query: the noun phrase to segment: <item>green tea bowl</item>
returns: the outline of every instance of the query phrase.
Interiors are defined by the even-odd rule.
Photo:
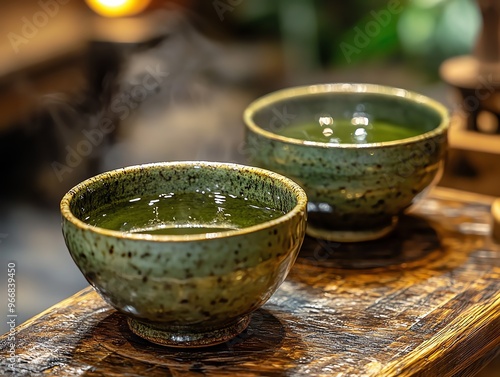
[[[246,108],[243,116],[245,125],[245,153],[249,163],[290,177],[304,188],[308,197],[308,212],[307,235],[326,240],[342,242],[357,242],[378,239],[387,235],[397,226],[398,218],[409,207],[421,198],[441,178],[447,147],[447,136],[449,125],[448,111],[442,104],[426,96],[399,88],[367,84],[339,83],[287,88],[258,98]]]
[[[289,178],[263,169],[228,163],[191,161],[187,162],[169,162],[132,166],[103,173],[82,182],[70,190],[61,200],[62,230],[65,242],[74,261],[85,277],[106,302],[126,316],[129,327],[133,333],[156,344],[174,347],[203,347],[222,343],[238,335],[247,327],[252,313],[266,302],[285,279],[297,256],[305,235],[307,198],[303,189]]]

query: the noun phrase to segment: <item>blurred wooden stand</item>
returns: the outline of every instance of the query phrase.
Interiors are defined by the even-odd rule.
[[[454,187],[489,195],[500,196],[500,186],[497,181],[500,176],[500,3],[492,0],[477,0],[483,18],[483,26],[478,38],[474,52],[470,55],[456,57],[446,60],[441,67],[440,72],[442,79],[455,88],[459,98],[453,111],[453,119],[449,137],[451,150],[450,155],[450,174],[445,175],[442,183],[446,186]]]
[[[442,78],[451,85],[458,89],[460,96],[456,113],[463,112],[465,117],[466,130],[500,135],[500,3],[493,0],[477,0],[482,16],[483,24],[473,54],[469,55],[456,57],[446,60],[441,66],[440,71]]]

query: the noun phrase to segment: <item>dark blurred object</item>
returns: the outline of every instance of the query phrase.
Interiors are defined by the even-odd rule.
[[[475,50],[475,55],[481,62],[497,64],[500,62],[500,3],[495,0],[476,0],[480,8],[483,21],[483,25]]]
[[[17,199],[28,200],[39,203],[47,202],[52,205],[58,201],[62,193],[78,181],[95,171],[96,161],[95,156],[90,156],[69,168],[73,174],[59,176],[55,173],[54,164],[61,163],[65,164],[72,152],[75,142],[82,139],[82,131],[90,127],[102,109],[99,99],[110,95],[110,91],[102,87],[89,89],[87,69],[84,57],[80,58],[67,61],[61,61],[37,75],[22,72],[17,75],[17,80],[13,82],[14,87],[4,87],[5,98],[12,102],[16,98],[19,102],[18,111],[0,131],[0,159],[5,162],[4,169],[7,178],[3,180],[0,189],[1,198],[10,200]],[[25,85],[22,92],[15,88],[21,83]],[[71,83],[71,88],[63,83]],[[92,95],[99,91],[99,96]]]
[[[118,101],[121,93],[120,81],[124,70],[123,65],[133,53],[154,47],[164,36],[153,32],[154,27],[149,19],[107,20],[97,16],[84,6],[75,3],[54,8],[53,18],[27,43],[19,46],[17,52],[8,45],[2,47],[9,53],[0,68],[0,114],[0,158],[7,163],[3,171],[8,178],[2,181],[0,192],[2,199],[18,199],[54,205],[71,186],[98,172],[100,159],[118,130],[120,120],[118,114],[109,110],[113,100]],[[37,5],[21,3],[15,13],[29,20],[42,10]],[[109,32],[114,29],[126,37],[125,41],[109,38]],[[105,133],[102,129],[103,118],[109,123]],[[52,45],[62,45],[54,54]],[[70,24],[74,24],[74,29],[65,33]],[[66,36],[72,36],[72,46]]]

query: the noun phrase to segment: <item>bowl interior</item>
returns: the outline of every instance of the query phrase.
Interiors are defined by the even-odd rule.
[[[300,200],[305,201],[305,196],[297,185],[290,180],[277,174],[260,169],[231,164],[189,163],[166,163],[126,168],[102,174],[90,179],[75,187],[66,199],[69,204],[69,210],[76,221],[108,230],[133,234],[178,235],[223,232],[236,230],[278,220],[295,209]]]
[[[250,105],[246,113],[246,122],[251,128],[263,130],[269,136],[276,136],[302,142],[305,140],[319,143],[342,144],[369,144],[398,141],[420,136],[436,130],[445,124],[446,112],[443,106],[429,98],[400,89],[362,84],[358,85],[328,85],[285,89],[265,96]]]

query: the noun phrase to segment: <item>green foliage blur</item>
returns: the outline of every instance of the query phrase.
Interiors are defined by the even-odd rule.
[[[396,61],[413,66],[417,66],[431,75],[437,75],[438,66],[448,57],[471,53],[481,24],[480,13],[474,0],[355,0],[345,1],[311,0],[244,0],[232,12],[231,17],[240,36],[245,36],[273,38],[295,44],[297,49],[303,51],[304,58],[313,61],[319,66],[329,68],[364,63],[376,60]]]

